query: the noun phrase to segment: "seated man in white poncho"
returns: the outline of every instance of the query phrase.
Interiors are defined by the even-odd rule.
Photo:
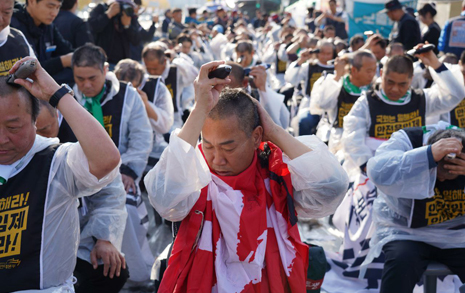
[[[368,161],[367,169],[369,176],[378,188],[379,194],[373,207],[375,231],[370,244],[371,250],[367,258],[368,263],[383,250],[385,257],[385,261],[381,285],[381,292],[412,292],[415,285],[421,278],[429,262],[436,261],[444,264],[464,282],[465,276],[465,131],[450,126],[445,122],[439,124],[425,127],[407,128],[394,133],[390,140],[380,146],[375,156]],[[449,159],[449,154],[456,158]]]
[[[182,129],[174,132],[157,165],[146,175],[145,182],[151,203],[163,218],[173,221],[182,221],[167,267],[158,292],[244,292],[250,290],[265,292],[305,292],[308,261],[308,247],[301,242],[296,223],[298,214],[304,217],[322,217],[333,213],[348,186],[348,178],[335,158],[323,143],[313,136],[294,138],[283,129],[275,124],[263,108],[249,96],[239,89],[221,91],[231,80],[207,79],[208,72],[224,62],[211,62],[202,67],[195,83],[196,105]],[[202,134],[202,145],[197,145],[199,135]]]

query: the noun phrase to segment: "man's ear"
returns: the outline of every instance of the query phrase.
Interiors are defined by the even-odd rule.
[[[353,74],[358,72],[357,68],[354,66],[350,66],[350,74],[353,75]]]
[[[252,135],[252,137],[254,145],[254,148],[257,149],[260,145],[262,141],[263,135],[263,128],[262,126],[258,126],[253,130]]]
[[[109,64],[110,63],[106,62],[104,64],[103,72],[106,77],[107,72],[108,74],[109,68]]]
[[[249,84],[249,79],[248,77],[244,77],[243,81],[242,82],[242,87],[245,89],[247,89]]]

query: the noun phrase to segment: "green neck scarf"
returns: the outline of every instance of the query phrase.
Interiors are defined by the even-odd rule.
[[[398,100],[396,101],[394,101],[388,98],[385,93],[383,89],[380,90],[382,91],[380,91],[383,98],[384,99],[387,101],[392,102],[398,103],[400,104],[404,103],[406,99],[410,96],[411,92],[409,89],[406,94]]]
[[[349,75],[347,75],[343,77],[343,86],[344,88],[349,94],[354,95],[359,95],[363,92],[361,91],[366,91],[369,89],[370,85],[368,85],[360,87],[355,86],[353,83],[351,83]]]
[[[86,97],[84,94],[83,97],[86,101],[84,106],[87,110],[87,111],[91,113],[98,122],[104,127],[104,122],[102,109],[100,101],[104,94],[106,89],[106,85],[104,85],[101,91],[97,96],[93,97]]]

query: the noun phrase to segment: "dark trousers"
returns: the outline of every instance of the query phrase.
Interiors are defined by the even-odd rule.
[[[100,264],[95,270],[90,263],[79,258],[78,257],[74,273],[74,275],[77,279],[77,283],[75,285],[75,292],[78,293],[112,293],[116,293],[120,291],[124,285],[129,276],[128,269],[121,269],[120,276],[116,278],[116,274],[112,279],[108,276],[106,278],[103,274],[103,270],[104,266]]]
[[[465,248],[453,249],[440,249],[422,242],[403,240],[405,241],[395,241],[387,243],[383,248],[385,256],[385,261],[382,278],[380,293],[412,293],[415,286],[420,280],[429,263],[435,261],[446,265],[454,274],[458,275],[462,282],[465,282]]]

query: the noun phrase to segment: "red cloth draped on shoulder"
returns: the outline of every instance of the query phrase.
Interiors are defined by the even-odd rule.
[[[301,242],[296,222],[296,213],[294,207],[291,177],[287,166],[282,159],[282,151],[269,141],[268,167],[263,168],[257,155],[267,147],[262,143],[251,165],[243,172],[236,176],[217,176],[202,190],[199,198],[187,217],[183,220],[176,238],[169,261],[158,292],[294,292],[306,292],[306,280],[308,264],[308,246]],[[228,242],[228,234],[235,227],[227,227],[225,220],[234,219],[234,211],[229,215],[224,215],[225,209],[220,209],[222,203],[212,203],[212,198],[216,198],[214,192],[220,190],[214,185],[219,179],[233,189],[241,191],[242,199],[240,205],[239,232],[233,235],[237,238],[237,242]],[[224,261],[215,258],[231,258],[230,254],[223,252],[235,244],[236,259],[246,267],[257,259],[265,258],[259,263],[260,277],[247,275],[243,276],[238,272],[231,270],[231,275],[227,276],[232,267],[222,265]],[[226,269],[227,274],[216,271]],[[233,278],[234,281],[227,280],[223,278]],[[218,215],[216,209],[222,210]],[[251,271],[256,267],[251,266]]]

